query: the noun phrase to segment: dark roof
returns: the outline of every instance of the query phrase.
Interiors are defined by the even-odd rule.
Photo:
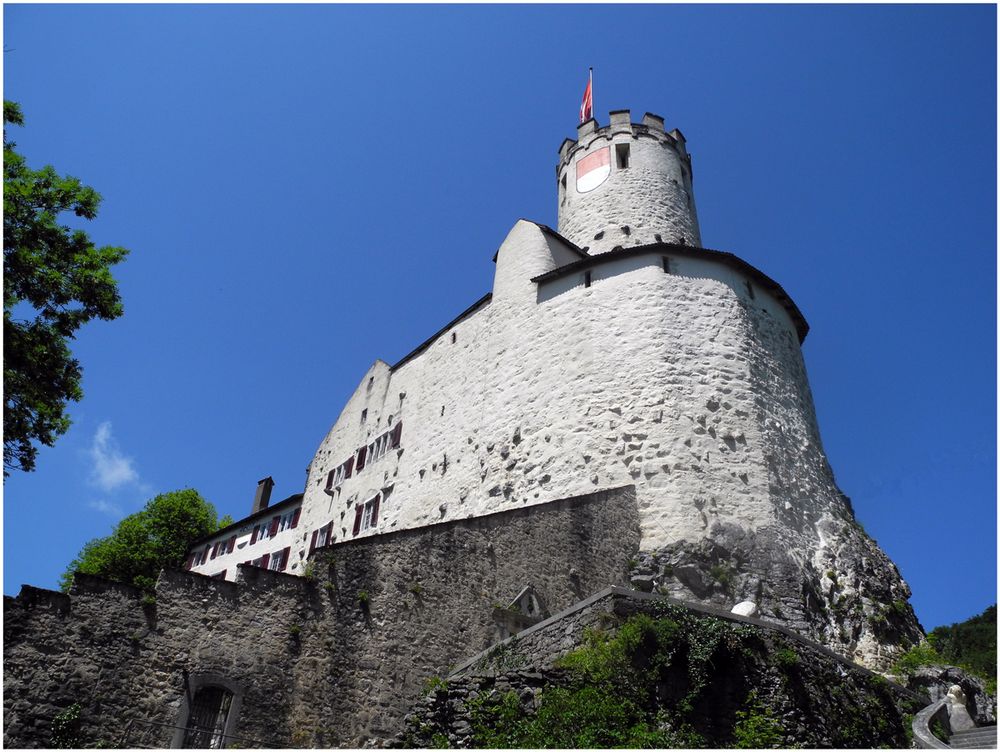
[[[607,262],[653,253],[665,253],[693,258],[706,258],[723,263],[745,274],[766,289],[779,301],[789,314],[795,324],[800,343],[804,340],[809,330],[809,326],[801,312],[791,298],[778,283],[755,267],[733,254],[728,252],[670,243],[654,243],[647,245],[632,247],[589,256],[532,278],[532,282],[541,283],[556,279],[570,273],[595,267]]]
[[[535,225],[545,234],[552,236],[567,246],[570,250],[575,252],[583,257],[587,257],[589,255],[586,250],[581,248],[548,226],[538,222],[524,218],[520,218],[519,221],[525,221]],[[499,249],[494,254],[491,260],[495,263],[498,259]]]
[[[202,542],[214,539],[222,534],[229,532],[249,523],[254,520],[266,517],[276,510],[291,506],[296,502],[301,502],[303,495],[302,493],[297,493],[258,512],[241,519],[215,532],[197,539],[189,545],[189,549],[197,546]]]
[[[492,299],[492,292],[487,293],[434,334],[389,368],[393,371],[429,347],[433,342],[437,338],[460,321],[473,313]]]

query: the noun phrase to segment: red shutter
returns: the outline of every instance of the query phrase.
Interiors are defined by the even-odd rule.
[[[269,536],[272,537],[277,533],[280,520],[280,515],[274,517],[270,523]]]
[[[210,547],[207,543],[204,551],[202,560],[201,564],[208,560],[209,557]]]
[[[310,557],[315,549],[318,534],[318,530],[314,530],[312,534],[309,552]]]
[[[334,478],[335,477],[336,469],[329,471],[328,475],[325,488],[328,490],[332,487]]]
[[[228,546],[228,552],[231,553],[235,550],[236,536],[234,535],[229,539]]]
[[[216,558],[217,553],[218,549],[218,542],[216,542],[212,547],[211,551],[211,555],[210,558],[212,559]]]
[[[262,557],[261,560],[261,567],[267,570],[270,555],[265,553]]]
[[[365,464],[365,460],[367,452],[367,445],[360,448],[357,453],[357,469],[359,472],[364,468]]]
[[[290,547],[285,547],[281,553],[282,561],[280,567],[280,571],[285,571],[287,567],[290,553]]]
[[[373,502],[373,506],[371,518],[371,527],[373,528],[377,526],[380,501],[380,495],[377,495]]]
[[[354,463],[354,457],[352,456],[346,461],[345,466],[345,473],[344,475],[345,479],[351,477]]]
[[[357,536],[360,531],[362,520],[363,509],[363,505],[358,505],[356,508],[356,515],[353,528],[353,535]]]
[[[333,541],[332,538],[334,526],[333,520],[327,525],[326,545],[332,545]]]
[[[397,448],[400,444],[402,425],[401,420],[395,426],[392,431],[391,440],[391,448]]]
[[[248,560],[242,563],[246,566],[251,566],[252,564],[252,560]]]
[[[300,518],[301,510],[301,506],[295,510],[290,525],[293,529],[297,527]]]
[[[257,540],[259,532],[259,526],[254,526],[252,533],[250,544],[254,544]]]
[[[218,579],[223,580],[225,580],[227,572],[227,570],[223,570],[218,576]]]

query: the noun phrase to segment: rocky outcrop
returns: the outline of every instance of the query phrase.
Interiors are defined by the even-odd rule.
[[[821,542],[811,559],[804,559],[801,548],[789,547],[787,528],[765,527],[751,531],[731,523],[716,522],[703,539],[691,541],[683,540],[654,551],[641,552],[634,561],[631,582],[636,589],[665,594],[681,599],[713,604],[727,609],[742,600],[755,603],[762,618],[791,628],[871,668],[887,670],[901,653],[924,636],[908,600],[911,592],[890,560],[847,514],[844,519],[821,519],[816,525]]]

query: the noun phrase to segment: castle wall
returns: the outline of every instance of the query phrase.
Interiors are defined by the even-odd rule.
[[[313,561],[313,575],[303,578],[240,566],[241,581],[233,584],[186,572],[163,572],[157,584],[155,606],[144,606],[136,590],[79,574],[70,596],[29,588],[4,601],[4,730],[6,746],[52,746],[51,720],[73,702],[82,705],[80,744],[119,743],[129,720],[136,719],[126,746],[170,746],[184,717],[184,670],[192,681],[224,681],[239,693],[238,717],[229,732],[240,746],[360,746],[370,739],[389,739],[401,730],[402,716],[420,695],[429,676],[446,674],[450,667],[490,645],[496,632],[495,605],[505,605],[529,583],[552,614],[612,583],[623,583],[638,546],[638,515],[633,488],[624,487],[548,504],[361,539],[319,550]]]
[[[321,446],[309,472],[300,543],[305,544],[309,531],[335,520],[337,539],[351,538],[354,507],[382,491],[378,532],[487,513],[633,482],[639,489],[644,548],[699,534],[717,516],[751,528],[776,520],[764,443],[759,387],[751,370],[753,317],[795,346],[789,363],[773,358],[759,378],[781,384],[797,377],[802,368],[794,325],[782,305],[758,288],[751,308],[745,278],[719,263],[674,257],[669,274],[663,271],[661,254],[618,260],[593,268],[591,288],[584,287],[583,272],[536,286],[529,278],[546,270],[523,262],[531,242],[542,245],[542,232],[527,222],[500,251],[493,301],[454,327],[423,352],[394,371],[381,361],[374,365]],[[327,474],[362,444],[390,428],[389,419],[403,422],[400,447],[346,480],[332,497],[323,491]],[[778,409],[799,410],[804,405],[786,400]]]

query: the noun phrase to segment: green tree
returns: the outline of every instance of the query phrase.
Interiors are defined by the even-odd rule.
[[[160,570],[164,568],[181,568],[187,551],[194,541],[219,529],[215,507],[191,488],[159,495],[147,502],[143,510],[126,517],[117,524],[110,536],[89,541],[67,568],[60,581],[62,591],[69,591],[76,571],[96,575],[135,586],[147,591],[152,590]]]
[[[74,177],[60,176],[51,165],[32,171],[7,137],[7,125],[24,125],[18,104],[4,100],[4,477],[13,469],[34,470],[38,443],[50,446],[72,423],[66,413],[67,402],[81,400],[81,366],[72,356],[68,344],[79,327],[95,317],[110,320],[122,315],[122,304],[110,267],[124,259],[129,251],[119,247],[96,247],[84,232],[59,223],[59,215],[69,212],[86,220],[95,218],[102,197]]]
[[[969,668],[982,676],[996,680],[997,658],[997,633],[996,604],[986,609],[982,614],[970,618],[963,622],[935,628],[928,635],[928,639],[945,662]]]

